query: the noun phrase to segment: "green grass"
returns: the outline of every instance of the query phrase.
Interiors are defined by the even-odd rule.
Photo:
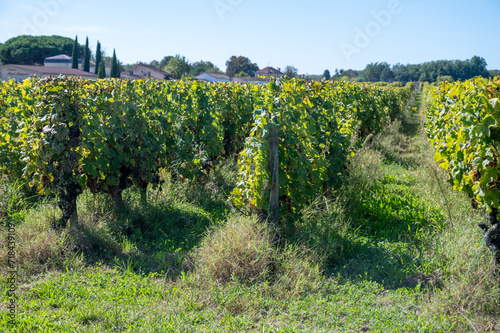
[[[79,197],[78,208],[83,231],[77,237],[69,232],[55,233],[48,230],[51,221],[60,214],[51,200],[33,206],[17,185],[5,180],[0,183],[5,204],[0,207],[0,219],[16,223],[18,269],[21,280],[17,290],[16,326],[8,326],[6,308],[2,306],[0,332],[382,332],[466,332],[499,330],[499,284],[492,265],[492,256],[485,247],[477,223],[485,219],[484,213],[473,210],[467,197],[452,190],[446,182],[447,176],[433,161],[433,153],[420,128],[418,111],[408,107],[400,118],[352,157],[342,187],[322,194],[298,216],[286,216],[281,219],[281,241],[278,247],[273,245],[274,235],[252,217],[241,216],[226,200],[236,181],[236,165],[233,161],[218,167],[205,184],[174,181],[165,175],[162,187],[148,190],[148,205],[141,205],[139,193],[129,189],[125,194],[126,207],[117,213],[108,197],[86,194]],[[5,230],[2,230],[0,251],[2,289],[0,304],[6,305]]]
[[[377,283],[367,281],[339,283],[332,279],[325,280],[318,289],[300,295],[294,294],[267,284],[256,284],[247,286],[237,283],[222,285],[199,285],[194,276],[181,278],[176,282],[167,282],[156,276],[142,276],[135,274],[121,273],[98,266],[80,271],[50,274],[26,287],[25,296],[19,303],[21,308],[26,308],[18,327],[21,332],[53,331],[86,332],[117,331],[145,332],[214,331],[248,331],[283,332],[306,331],[310,332],[359,331],[366,327],[373,331],[452,331],[465,320],[427,310],[417,291],[405,289],[389,292]]]

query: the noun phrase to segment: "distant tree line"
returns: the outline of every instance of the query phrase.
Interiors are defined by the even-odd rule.
[[[485,59],[477,56],[467,60],[443,60],[427,62],[420,64],[406,64],[408,65],[397,64],[392,66],[385,62],[377,62],[368,64],[363,71],[347,70],[335,70],[335,74],[331,79],[338,79],[342,77],[354,78],[358,81],[369,82],[401,82],[403,85],[410,81],[419,81],[436,82],[444,80],[451,81],[461,80],[463,81],[478,76],[488,77],[498,75],[498,71],[488,71]]]
[[[489,70],[490,76],[491,77],[500,76],[500,70]]]

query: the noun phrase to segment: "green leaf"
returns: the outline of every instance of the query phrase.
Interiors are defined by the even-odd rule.
[[[496,125],[496,121],[495,120],[491,115],[487,115],[483,120],[483,124],[489,127],[489,126],[493,126]]]
[[[119,180],[118,178],[114,176],[109,176],[111,177],[108,177],[106,181],[109,186],[118,186],[119,184]]]

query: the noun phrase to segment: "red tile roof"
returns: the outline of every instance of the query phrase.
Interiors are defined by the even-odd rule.
[[[265,78],[251,77],[234,77],[233,80],[235,82],[260,82],[265,83],[269,82],[269,80]]]
[[[284,74],[279,71],[271,67],[267,67],[265,68],[260,70],[255,73],[257,74]]]
[[[97,77],[97,75],[92,73],[79,70],[78,69],[68,68],[49,67],[43,66],[21,65],[6,65],[2,67],[5,67],[9,66],[34,72],[39,74],[56,75],[61,75],[59,74],[65,75],[84,76],[88,76]]]
[[[127,70],[121,72],[121,78],[134,80],[137,79],[144,79],[148,77],[147,73],[135,74],[134,71],[138,71],[139,67],[143,67],[157,74],[156,75],[156,76],[160,76],[167,80],[169,79],[173,79],[173,75],[154,66],[141,63],[137,64],[133,67]],[[129,74],[132,73],[134,74]]]

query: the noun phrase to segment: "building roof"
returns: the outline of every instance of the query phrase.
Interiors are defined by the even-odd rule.
[[[167,73],[169,72],[164,71],[161,69],[152,65],[145,64],[141,63],[140,63],[136,65],[132,68],[128,70],[133,70],[135,68],[139,66],[142,66],[162,74],[166,74],[171,76],[173,74]]]
[[[122,78],[137,79],[142,79],[145,77],[139,75],[133,74],[129,74],[129,72],[133,72],[139,67],[144,67],[161,75],[168,79],[174,78],[173,77],[173,75],[154,66],[141,63],[137,64],[133,67],[127,70],[122,71],[121,76]]]
[[[215,78],[220,79],[224,79],[229,80],[230,78],[226,75],[222,74],[208,73],[202,73],[208,75],[209,75]]]
[[[72,63],[72,57],[69,56],[64,54],[60,54],[62,55],[51,56],[53,57],[48,57],[44,59],[44,63]],[[80,59],[79,58],[78,63],[82,63],[82,60]]]
[[[250,82],[260,82],[265,83],[269,82],[269,80],[265,78],[251,77],[234,77],[233,80],[235,82],[239,82],[243,83]]]
[[[284,74],[274,68],[270,67],[267,67],[258,71],[256,71],[256,74]]]
[[[62,74],[63,75],[84,76],[88,76],[97,77],[97,75],[92,73],[79,70],[78,69],[68,68],[49,67],[43,66],[21,65],[5,65],[1,67],[12,67],[29,71],[39,74],[54,75],[58,75]]]
[[[199,75],[195,77],[196,80],[210,82],[214,82],[227,81],[227,82],[231,81],[231,78],[227,76],[222,74],[217,74],[204,72]]]
[[[206,78],[210,76],[219,80],[224,80],[229,82],[244,83],[267,83],[270,81],[266,78],[252,77],[233,77],[231,78],[227,76],[222,74],[206,73],[202,73],[195,78],[200,81],[213,82]]]
[[[58,55],[50,57],[45,58],[45,60],[67,60],[71,61],[73,59],[70,56],[63,54],[59,55]]]
[[[121,79],[139,80],[141,80],[145,78],[145,76],[133,75],[128,74],[124,72],[122,72],[120,76]]]

